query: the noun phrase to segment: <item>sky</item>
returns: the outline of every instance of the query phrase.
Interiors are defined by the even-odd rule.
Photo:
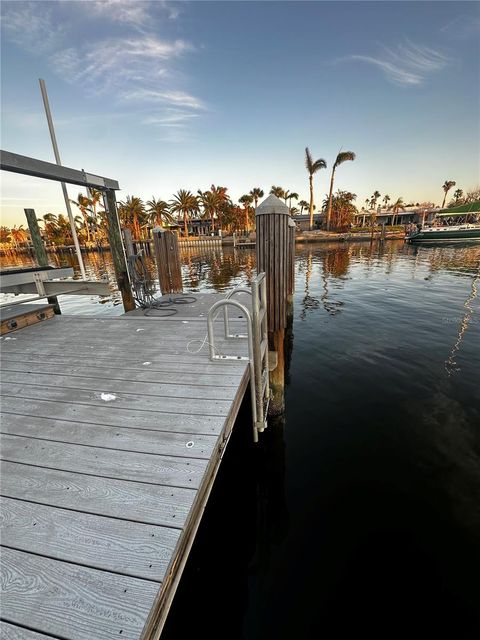
[[[267,195],[271,185],[280,185],[308,200],[308,178],[304,163],[306,145],[315,159],[324,158],[329,166],[315,175],[315,200],[318,207],[328,189],[331,168],[339,149],[355,151],[357,158],[338,167],[335,186],[356,193],[359,207],[375,191],[408,201],[441,203],[443,181],[452,179],[465,191],[480,182],[480,2],[200,2],[105,0],[1,1],[1,145],[4,150],[54,162],[38,81],[45,79],[63,165],[119,180],[119,201],[128,195],[169,200],[179,188],[207,190],[211,184],[227,186],[234,200],[254,187],[262,187]],[[23,208],[35,208],[38,214],[66,212],[59,183],[1,172],[2,225],[24,224]],[[69,186],[69,196],[75,200],[80,188]]]

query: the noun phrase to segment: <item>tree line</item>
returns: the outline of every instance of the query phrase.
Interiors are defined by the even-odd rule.
[[[156,226],[164,227],[179,226],[184,236],[188,237],[193,219],[204,220],[213,234],[219,230],[228,234],[241,231],[248,232],[254,228],[254,216],[256,207],[265,194],[263,188],[255,187],[234,202],[228,192],[228,188],[212,184],[209,190],[193,192],[186,189],[179,189],[168,201],[153,197],[145,202],[140,197],[129,195],[118,203],[118,213],[121,225],[131,230],[135,239],[147,238],[149,229]],[[343,230],[351,224],[358,210],[355,204],[357,195],[347,190],[334,190],[336,172],[341,165],[356,160],[355,151],[341,151],[335,157],[330,175],[329,191],[323,199],[321,210],[324,215],[324,225],[326,229]],[[80,212],[74,219],[79,240],[85,244],[105,244],[107,237],[107,222],[102,193],[94,189],[88,189],[87,194],[79,193],[76,200],[71,201]],[[310,230],[314,228],[314,177],[321,169],[327,169],[327,161],[322,158],[314,160],[310,149],[305,147],[305,163],[308,179],[309,199],[300,199],[299,193],[272,184],[269,193],[281,198],[288,206],[292,217],[308,210]],[[59,245],[72,244],[73,240],[68,218],[63,214],[48,213],[38,220],[42,223],[44,237],[49,242]],[[408,207],[434,208],[434,204],[430,202],[405,203],[401,196],[391,203],[390,195],[376,191],[364,201],[371,220],[381,201],[386,209],[392,211],[392,225],[396,214]],[[17,248],[29,241],[28,231],[22,225],[9,228],[0,226],[0,243]],[[463,189],[457,189],[447,206],[451,207],[480,200],[480,187],[464,193]],[[448,194],[457,182],[447,179],[442,186],[444,208]]]

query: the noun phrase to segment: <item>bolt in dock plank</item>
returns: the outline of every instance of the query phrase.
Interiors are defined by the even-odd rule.
[[[207,294],[169,318],[146,317],[137,311],[119,318],[55,317],[44,323],[24,328],[2,338],[1,409],[1,542],[2,636],[10,640],[40,640],[46,637],[89,640],[117,637],[147,640],[159,638],[249,380],[247,361],[209,361],[205,341],[207,312],[220,295]],[[247,344],[222,340],[222,328],[219,320],[216,343],[227,354],[246,355]],[[231,319],[241,326],[242,318]]]

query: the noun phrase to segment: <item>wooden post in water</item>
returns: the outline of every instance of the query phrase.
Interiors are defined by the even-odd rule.
[[[42,267],[49,266],[48,257],[41,235],[40,230],[34,209],[24,209],[30,233],[31,240],[33,248],[34,257],[38,265]],[[53,305],[55,314],[59,315],[61,312],[57,296],[51,296],[47,298],[48,303]]]
[[[125,252],[127,259],[131,256],[135,255],[135,252],[133,244],[132,234],[130,229],[124,228],[122,231],[123,238],[125,250]]]
[[[125,312],[130,311],[135,309],[135,304],[132,292],[121,234],[121,230],[119,222],[116,204],[115,191],[112,189],[107,189],[104,196],[105,208],[107,215],[107,227],[109,243],[115,271],[118,287],[121,294]]]
[[[163,295],[174,293],[183,293],[183,287],[180,256],[177,233],[158,227],[153,229],[154,249],[159,279],[160,288]]]
[[[285,362],[284,349],[285,330],[287,323],[287,306],[288,288],[294,286],[290,282],[290,272],[289,255],[293,255],[290,248],[291,234],[289,223],[290,218],[288,206],[275,196],[271,195],[256,208],[256,238],[257,272],[265,272],[266,276],[269,350],[277,353],[276,365],[270,372],[270,381],[271,395],[269,407],[269,415],[281,415],[284,411]]]

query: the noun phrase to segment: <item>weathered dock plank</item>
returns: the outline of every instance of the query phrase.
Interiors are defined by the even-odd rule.
[[[152,640],[163,624],[186,561],[249,378],[248,362],[240,360],[209,361],[205,318],[199,318],[217,297],[211,294],[208,304],[202,299],[186,319],[133,317],[100,319],[62,316],[2,338],[1,405],[1,490],[3,514],[0,524],[2,551],[2,632],[20,640],[40,640],[43,636],[65,640],[99,640],[116,637]],[[224,340],[220,323],[216,331],[220,348],[229,354],[246,355],[246,343]]]
[[[224,420],[222,416],[191,415],[184,413],[170,413],[150,411],[139,411],[113,408],[105,403],[101,406],[95,406],[65,401],[57,403],[54,399],[46,400],[39,398],[23,398],[20,406],[16,395],[9,396],[3,395],[1,399],[1,406],[3,412],[17,413],[21,410],[23,415],[43,417],[68,421],[73,421],[137,429],[137,428],[160,431],[171,431],[181,433],[203,434],[207,435],[220,433]]]
[[[95,447],[62,443],[8,435],[2,435],[2,458],[7,461],[39,466],[52,469],[70,471],[104,477],[171,486],[190,488],[198,488],[206,468],[206,461],[194,458],[186,458],[146,454]]]
[[[139,412],[161,412],[176,413],[180,410],[187,415],[226,416],[231,405],[231,400],[224,400],[170,397],[164,396],[145,397],[129,393],[110,393],[107,381],[103,388],[100,384],[97,391],[80,389],[35,385],[30,385],[26,383],[14,383],[2,382],[2,395],[33,399],[37,398],[46,399],[62,402],[70,402],[89,405],[95,407],[109,405],[110,410],[134,409]],[[101,397],[115,395],[115,397]]]
[[[180,534],[178,529],[149,525],[122,520],[76,512],[3,497],[0,501],[0,534],[3,545],[22,551],[28,551],[40,555],[126,575],[161,582],[163,579]]]
[[[192,440],[192,435],[165,431],[160,439],[157,432],[152,430],[136,429],[79,422],[71,422],[36,416],[30,416],[8,413],[3,411],[0,426],[0,432],[6,434],[97,447],[111,448],[113,442],[117,450],[135,451],[141,453],[153,453],[163,455],[209,459],[218,440],[215,436],[196,434]]]
[[[2,552],[2,573],[1,577],[2,597],[2,613],[9,622],[34,628],[40,632],[64,638],[110,640],[114,637],[138,640],[147,616],[159,587],[158,583],[124,576],[30,554],[3,547]]]
[[[35,359],[25,360],[2,357],[2,370],[18,372],[44,374],[60,374],[64,376],[70,376],[139,382],[149,382],[188,386],[193,392],[197,386],[205,392],[204,387],[238,387],[238,376],[225,375],[217,373],[207,374],[200,371],[196,374],[190,371],[178,372],[174,362],[170,371],[160,371],[151,367],[134,368],[130,367],[120,369],[110,366],[81,366],[63,362],[39,362]]]
[[[111,394],[134,394],[138,396],[152,396],[157,399],[166,397],[205,400],[205,389],[199,385],[191,386],[180,384],[165,384],[154,382],[142,382],[118,380],[113,380],[107,376],[103,378],[95,377],[78,376],[74,374],[66,375],[62,373],[49,373],[19,372],[6,370],[2,367],[0,374],[0,382],[53,387],[57,388],[82,390],[107,392]],[[213,400],[233,400],[236,393],[236,387],[218,385],[208,390],[209,398]],[[140,399],[148,406],[153,401],[146,397]]]
[[[2,345],[2,360],[24,362],[37,362],[42,358],[47,359],[51,363],[58,363],[82,366],[89,366],[94,370],[99,367],[107,367],[124,368],[129,370],[136,369],[152,372],[157,371],[183,373],[190,373],[200,376],[207,374],[213,376],[237,376],[238,372],[244,370],[245,364],[241,362],[226,360],[213,363],[206,360],[206,350],[201,354],[180,356],[162,353],[161,357],[155,352],[150,354],[147,361],[135,354],[131,355],[127,358],[112,354],[106,354],[97,353],[93,360],[91,354],[80,353],[76,355],[58,349],[53,352],[47,351],[38,346],[33,349],[23,349],[8,342],[8,348]]]
[[[78,473],[44,469],[40,467],[3,461],[1,465],[2,480],[1,485],[2,496],[20,499],[82,512],[151,524],[181,528],[194,502],[196,494],[195,490],[176,487],[168,487],[87,475]]]
[[[0,637],[3,640],[52,640],[52,636],[47,636],[43,634],[32,631],[23,627],[16,626],[0,620]]]

